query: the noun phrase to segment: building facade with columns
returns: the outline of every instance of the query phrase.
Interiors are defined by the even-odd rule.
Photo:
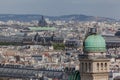
[[[105,40],[101,35],[97,34],[97,32],[93,30],[85,39],[83,45],[84,43],[84,54],[79,55],[80,65],[80,74],[81,80],[108,80],[109,76],[109,58],[107,57],[106,50],[106,45]]]

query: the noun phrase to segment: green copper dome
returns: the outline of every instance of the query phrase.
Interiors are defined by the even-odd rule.
[[[106,44],[104,38],[100,35],[94,34],[89,36],[88,36],[85,41],[84,44],[84,50],[87,52],[105,52],[106,50]]]

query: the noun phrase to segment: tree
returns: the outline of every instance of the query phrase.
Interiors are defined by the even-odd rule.
[[[65,45],[62,43],[54,43],[53,46],[54,49],[57,50],[64,50],[65,49]]]

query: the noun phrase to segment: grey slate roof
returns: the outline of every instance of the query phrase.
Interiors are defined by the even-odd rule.
[[[115,43],[119,42],[120,44],[120,38],[116,36],[103,36],[106,42],[115,42]]]

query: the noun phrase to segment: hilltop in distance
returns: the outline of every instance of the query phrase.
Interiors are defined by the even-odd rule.
[[[90,16],[84,15],[65,15],[61,16],[45,16],[43,17],[48,18],[53,21],[58,20],[63,20],[68,21],[72,20],[77,21],[100,21],[100,22],[104,21],[113,22],[118,21],[116,20],[111,18],[101,17]],[[26,22],[30,22],[34,20],[39,20],[42,15],[38,15],[26,14],[0,14],[0,21],[5,21],[12,20]]]

